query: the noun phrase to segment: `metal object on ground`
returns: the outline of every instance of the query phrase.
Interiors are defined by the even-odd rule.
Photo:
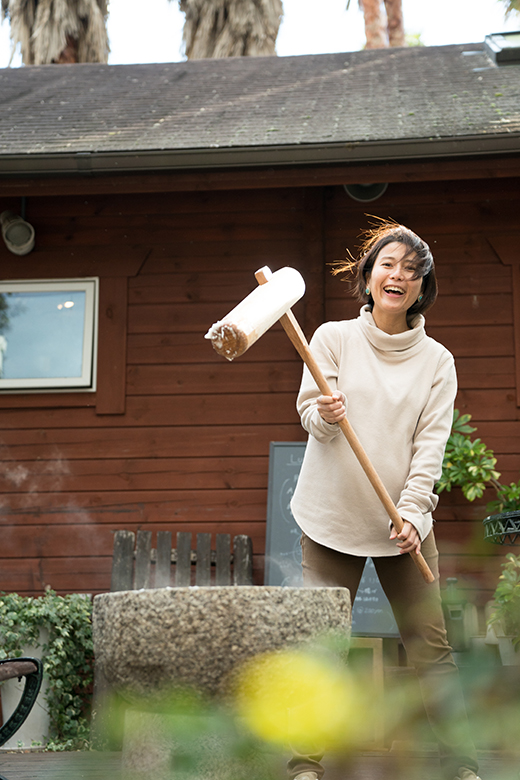
[[[41,687],[43,676],[43,665],[40,659],[25,657],[11,658],[0,660],[0,681],[25,676],[26,680],[24,689],[19,703],[12,715],[0,729],[0,746],[5,744],[20,728],[27,718],[36,700]]]

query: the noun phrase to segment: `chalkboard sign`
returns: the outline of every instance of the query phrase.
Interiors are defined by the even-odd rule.
[[[301,532],[295,521],[290,508],[290,504],[297,482],[306,446],[305,442],[271,442],[270,446],[266,546],[265,585],[297,586],[302,584],[300,536]],[[352,630],[354,634],[365,636],[390,637],[398,637],[399,633],[390,605],[381,587],[372,560],[368,557],[353,607],[352,618]]]

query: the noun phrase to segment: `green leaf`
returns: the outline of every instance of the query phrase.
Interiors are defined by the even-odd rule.
[[[464,496],[469,501],[473,501],[483,495],[487,486],[498,480],[500,474],[496,469],[496,459],[493,453],[479,437],[472,442],[470,435],[477,429],[467,424],[472,417],[468,414],[460,415],[458,410],[454,410],[452,430],[446,446],[441,477],[436,486],[437,492],[450,491],[452,487],[457,486],[461,488]]]

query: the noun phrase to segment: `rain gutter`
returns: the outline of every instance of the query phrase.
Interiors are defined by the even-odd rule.
[[[0,177],[110,174],[136,172],[148,173],[169,170],[206,169],[313,165],[363,163],[472,156],[502,155],[520,152],[520,132],[505,133],[501,132],[454,138],[434,137],[414,140],[380,141],[361,141],[329,144],[325,143],[253,147],[201,148],[193,149],[120,151],[32,152],[21,154],[0,154]]]

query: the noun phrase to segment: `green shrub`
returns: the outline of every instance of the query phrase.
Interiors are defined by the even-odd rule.
[[[470,434],[477,430],[468,424],[471,419],[470,415],[461,415],[455,409],[451,434],[448,440],[444,457],[442,475],[436,487],[438,493],[445,491],[450,492],[453,486],[460,486],[464,496],[469,502],[482,497],[487,486],[501,487],[498,481],[500,474],[495,468],[497,462],[493,452],[479,438],[472,440]]]
[[[516,511],[520,509],[520,481],[516,483],[510,483],[510,485],[502,485],[496,486],[497,499],[488,503],[486,509],[489,514],[498,514],[500,513]]]
[[[499,622],[506,635],[513,637],[515,646],[520,644],[520,556],[516,556],[510,553],[506,556],[506,560],[502,565],[502,571],[493,597],[494,609],[489,620],[490,626]]]

